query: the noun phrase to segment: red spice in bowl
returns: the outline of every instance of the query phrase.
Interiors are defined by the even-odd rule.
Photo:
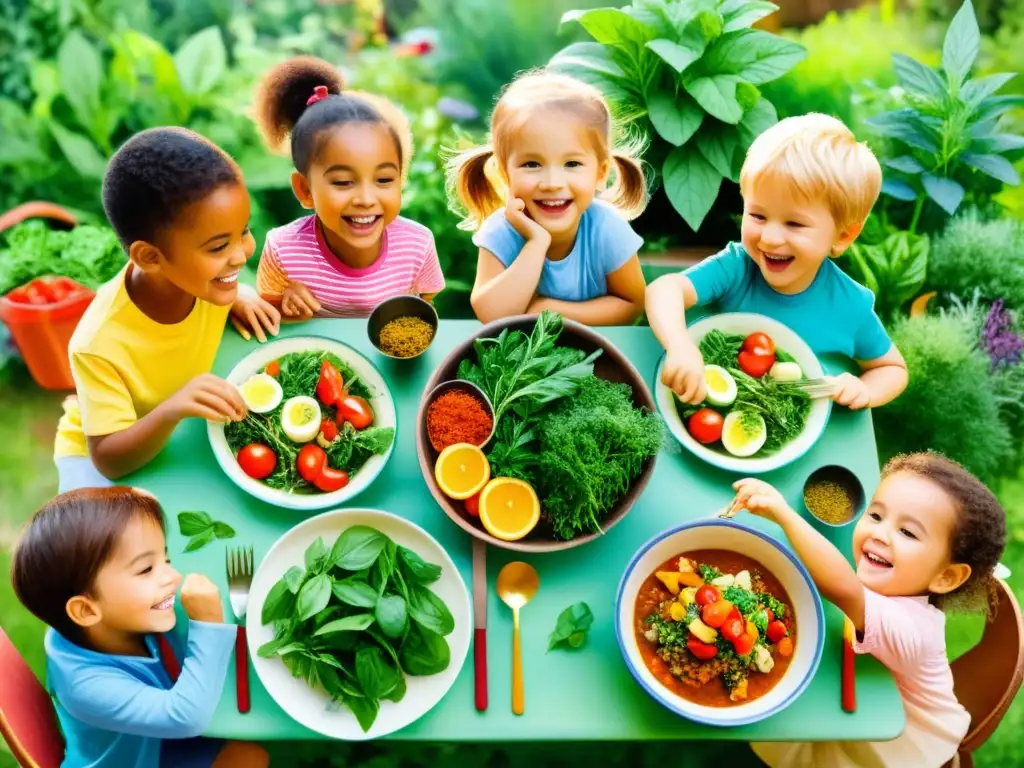
[[[426,417],[428,437],[433,448],[439,452],[456,443],[468,443],[479,446],[483,445],[489,438],[493,429],[493,420],[488,408],[475,396],[468,391],[457,389],[450,389],[441,394],[429,405]]]

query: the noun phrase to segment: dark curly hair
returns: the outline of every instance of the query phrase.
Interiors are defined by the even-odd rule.
[[[290,135],[291,156],[296,170],[305,175],[321,149],[330,128],[351,123],[379,124],[385,126],[394,140],[399,159],[399,164],[404,176],[412,151],[412,139],[408,121],[397,107],[385,99],[368,93],[344,91],[344,81],[338,70],[328,62],[312,56],[299,56],[285,61],[271,69],[260,83],[255,100],[255,112],[257,123],[269,148],[273,151],[281,151],[285,139]],[[307,106],[307,102],[319,85],[325,87],[329,96]]]
[[[11,584],[20,602],[39,619],[73,642],[83,644],[81,629],[68,615],[65,604],[74,596],[91,594],[97,574],[113,555],[127,525],[136,518],[148,518],[164,529],[163,510],[154,496],[122,485],[108,488],[87,488],[60,494],[42,506],[31,518],[14,551],[11,568]]]
[[[136,241],[152,242],[157,233],[168,226],[179,222],[184,209],[201,200],[221,186],[242,183],[242,174],[236,163],[221,149],[200,135],[183,128],[173,127],[160,127],[145,130],[134,135],[120,147],[110,161],[103,181],[102,200],[106,215],[126,251]]]
[[[951,556],[953,562],[971,566],[971,575],[965,584],[950,594],[941,596],[936,601],[940,606],[974,608],[980,603],[992,608],[995,586],[993,572],[1006,547],[1007,535],[1005,511],[993,493],[977,478],[958,463],[934,452],[924,452],[895,456],[884,466],[882,477],[898,473],[910,473],[934,483],[951,499],[957,511],[957,519],[952,541]]]

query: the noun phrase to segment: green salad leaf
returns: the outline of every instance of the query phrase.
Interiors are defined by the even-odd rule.
[[[185,511],[177,514],[180,534],[189,538],[183,552],[196,551],[216,539],[227,539],[235,537],[236,533],[234,529],[225,523],[213,519],[206,511]]]
[[[560,645],[565,644],[574,649],[581,647],[584,643],[594,618],[590,608],[585,602],[578,602],[565,609],[558,617],[555,628],[549,638],[548,652]]]

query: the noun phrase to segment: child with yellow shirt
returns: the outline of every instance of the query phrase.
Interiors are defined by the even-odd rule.
[[[83,487],[103,486],[144,466],[162,450],[178,422],[189,417],[226,421],[243,419],[247,410],[235,386],[209,373],[228,318],[240,331],[249,326],[260,342],[279,331],[280,313],[251,289],[238,287],[238,274],[256,248],[249,229],[250,201],[239,167],[223,151],[197,134],[178,128],[158,128],[140,132],[123,145],[110,161],[103,184],[103,207],[130,260],[117,276],[100,288],[69,342],[69,358],[78,396],[67,399],[54,447],[61,492]]]

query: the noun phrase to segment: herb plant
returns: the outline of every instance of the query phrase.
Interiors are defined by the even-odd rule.
[[[398,545],[377,529],[359,525],[344,530],[329,550],[319,537],[305,550],[303,566],[292,566],[271,589],[263,605],[261,623],[274,625],[274,639],[258,648],[260,658],[279,656],[294,676],[314,687],[320,685],[333,700],[350,708],[364,731],[368,731],[378,715],[382,701],[400,701],[406,693],[405,675],[430,676],[448,668],[451,653],[445,637],[454,630],[454,618],[445,603],[428,587],[442,575],[440,566],[424,561],[416,552]]]
[[[887,233],[879,226],[880,236],[874,239],[870,232],[849,247],[842,257],[840,263],[851,276],[874,293],[876,298],[875,308],[880,317],[891,322],[906,303],[918,295],[925,281],[931,249],[931,244],[928,236],[907,231],[892,231]]]
[[[184,552],[196,551],[216,539],[226,539],[233,538],[236,534],[235,530],[230,526],[222,522],[214,520],[209,514],[203,511],[186,511],[179,513],[177,518],[181,535],[190,538],[185,547]]]
[[[564,643],[574,649],[580,648],[584,643],[588,632],[593,622],[593,615],[586,602],[578,602],[565,609],[558,617],[555,628],[549,638],[548,652]]]
[[[777,121],[775,109],[757,87],[783,75],[807,55],[803,46],[750,26],[779,9],[775,4],[761,0],[634,0],[625,7],[568,12],[562,23],[578,22],[595,41],[570,44],[551,59],[550,66],[593,84],[603,91],[619,115],[650,143],[647,159],[658,171],[670,202],[692,229],[698,229],[717,197],[723,179],[737,180],[744,153],[756,136]]]
[[[125,264],[127,259],[112,229],[82,224],[69,231],[53,230],[42,220],[31,220],[20,224],[4,234],[7,248],[0,250],[0,295],[37,277],[48,275],[64,275],[94,290],[100,285],[114,277]]]

